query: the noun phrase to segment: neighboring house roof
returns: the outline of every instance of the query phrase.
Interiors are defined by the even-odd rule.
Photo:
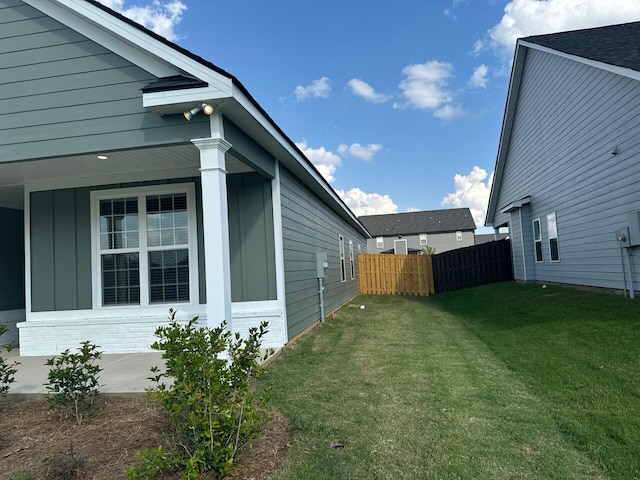
[[[475,237],[475,244],[478,245],[491,242],[496,240],[494,234],[476,234]],[[499,239],[502,240],[509,237],[509,233],[502,233],[499,235]]]
[[[372,236],[387,236],[428,234],[462,231],[475,230],[476,226],[468,207],[467,208],[449,209],[376,215],[360,216],[359,218]]]
[[[640,40],[640,21],[623,24],[535,36],[518,39],[516,46],[512,68],[496,162],[494,170],[494,177],[489,200],[485,222],[485,226],[492,226],[496,214],[505,205],[497,205],[509,146],[528,48],[534,49],[561,56],[640,81],[640,56],[637,51]]]

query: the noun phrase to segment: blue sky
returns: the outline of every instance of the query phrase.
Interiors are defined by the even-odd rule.
[[[274,120],[303,151],[357,215],[469,207],[479,228],[483,223],[497,151],[516,37],[640,20],[640,0],[397,0],[390,2],[327,0],[323,2],[244,0],[100,0],[106,4],[236,76]]]

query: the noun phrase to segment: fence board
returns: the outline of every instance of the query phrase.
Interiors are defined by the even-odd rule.
[[[409,255],[403,254],[399,255],[381,254],[358,254],[360,282],[360,291],[364,294],[387,294],[417,296],[427,296],[434,293],[434,285],[431,255]]]
[[[435,286],[435,293],[442,293],[496,282],[513,280],[510,241],[507,239],[454,250],[438,254],[433,256],[433,275]]]

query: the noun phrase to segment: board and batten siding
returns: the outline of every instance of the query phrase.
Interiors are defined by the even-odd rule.
[[[624,287],[620,246],[615,237],[615,231],[628,225],[627,214],[640,210],[640,105],[640,82],[556,55],[528,48],[509,148],[503,174],[494,225],[507,223],[510,213],[501,214],[499,210],[510,203],[527,196],[531,198],[528,222],[541,218],[543,262],[535,263],[531,225],[523,225],[524,237],[522,241],[529,246],[530,264],[534,270],[531,280],[620,289]],[[556,212],[560,262],[550,262],[547,215]],[[516,251],[521,240],[510,221],[516,273],[521,267]],[[640,280],[640,259],[635,248],[633,252],[635,283]]]
[[[325,279],[324,301],[326,315],[338,308],[359,293],[359,278],[357,257],[359,244],[363,253],[366,253],[366,240],[363,235],[341,218],[304,185],[289,171],[289,170],[280,166],[280,180],[282,215],[283,253],[284,261],[288,338],[292,338],[320,320],[316,257],[316,252],[326,252],[329,266]],[[346,282],[341,282],[341,272],[339,246],[339,235],[344,238]],[[352,281],[350,274],[349,239],[353,243],[356,274]]]
[[[23,211],[14,209],[0,208],[0,223],[3,231],[0,237],[0,311],[25,309],[24,282],[24,238]]]
[[[141,88],[157,79],[147,72],[19,0],[0,0],[0,161],[15,161],[186,142],[199,136],[208,136],[208,119],[204,116],[197,117],[191,122],[185,122],[181,115],[160,116],[142,107]]]
[[[202,208],[200,178],[188,178],[129,183],[48,191],[30,192],[30,203],[32,312],[92,309],[91,276],[91,251],[90,190],[139,187],[171,183],[195,183],[198,244],[198,265],[200,304],[205,303],[204,242],[202,230]],[[255,173],[228,175],[228,184],[232,291],[233,301],[276,300],[274,230],[271,191],[271,181]],[[22,239],[22,225],[18,233]],[[23,262],[19,272],[23,272]]]
[[[240,302],[277,300],[274,233],[271,180],[256,173],[230,175],[227,177],[229,212],[229,231],[232,301]]]

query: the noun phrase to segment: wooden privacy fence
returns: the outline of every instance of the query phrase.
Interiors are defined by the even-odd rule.
[[[434,285],[432,269],[432,258],[428,255],[400,255],[378,254],[358,254],[360,285],[360,291],[364,294],[387,294],[421,296],[427,296],[434,293]]]
[[[503,281],[513,280],[510,240],[506,239],[454,250],[438,254],[433,256],[433,273],[435,288],[435,293],[440,293],[492,283]]]

